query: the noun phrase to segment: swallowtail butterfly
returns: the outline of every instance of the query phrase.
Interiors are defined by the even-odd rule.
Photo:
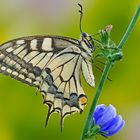
[[[29,85],[35,87],[40,91],[43,96],[44,102],[49,107],[46,121],[46,125],[50,116],[54,112],[59,112],[61,116],[61,126],[65,116],[74,112],[82,112],[84,107],[87,103],[87,98],[83,90],[80,80],[80,76],[81,72],[82,72],[88,84],[89,84],[93,87],[95,84],[94,80],[94,76],[92,72],[92,66],[89,60],[92,56],[94,49],[94,42],[90,36],[83,32],[81,40],[77,40],[72,38],[60,36],[36,36],[24,37],[12,40],[0,45],[0,72],[13,78]],[[82,16],[82,9],[81,11],[80,11]]]

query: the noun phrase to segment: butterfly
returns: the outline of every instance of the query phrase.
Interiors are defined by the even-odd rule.
[[[7,42],[0,45],[0,72],[33,87],[36,87],[43,97],[45,105],[48,105],[48,114],[46,120],[46,124],[47,126],[48,120],[53,112],[59,112],[61,116],[61,127],[65,117],[75,112],[83,112],[84,107],[87,103],[87,97],[84,92],[82,86],[80,78],[81,73],[83,73],[85,79],[90,86],[94,87],[95,83],[94,76],[92,70],[92,65],[90,61],[95,48],[94,46],[94,42],[91,37],[82,31],[81,40],[74,39],[69,37],[59,36],[49,36],[51,35],[41,36],[42,35],[34,36],[24,37],[12,40]]]

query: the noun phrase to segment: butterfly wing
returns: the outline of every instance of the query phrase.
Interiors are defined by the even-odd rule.
[[[94,87],[95,85],[95,79],[93,74],[92,65],[90,61],[85,59],[83,59],[82,64],[82,72],[84,76],[85,79],[90,86]]]
[[[65,49],[58,54],[48,63],[46,68],[44,72],[42,74],[44,80],[42,81],[41,92],[44,92],[45,96],[44,97],[44,103],[48,105],[49,105],[49,111],[47,119],[47,122],[50,115],[50,114],[56,111],[60,112],[61,116],[61,123],[65,116],[77,111],[78,112],[82,112],[84,106],[87,102],[87,98],[85,95],[80,82],[80,74],[82,61],[81,50],[75,47],[76,46],[72,46]]]
[[[70,38],[54,36],[35,36],[29,37],[21,38],[14,40],[8,42],[1,45],[0,50],[0,72],[4,74],[12,77],[31,86],[37,87],[43,95],[44,99],[44,104],[47,104],[49,106],[49,110],[47,120],[53,112],[60,112],[61,116],[61,126],[64,117],[69,114],[76,111],[82,112],[84,106],[87,102],[87,99],[81,86],[80,79],[80,75],[82,60],[81,51],[78,46],[79,42],[76,40]]]
[[[40,81],[42,70],[50,59],[55,55],[64,49],[72,45],[77,43],[76,40],[72,40],[68,38],[57,37],[47,36],[35,36],[31,37],[25,37],[13,40],[10,41],[1,45],[0,46],[0,72],[10,76],[25,83],[29,84],[29,85],[38,87]]]

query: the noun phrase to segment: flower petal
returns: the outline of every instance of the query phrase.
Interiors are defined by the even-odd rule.
[[[125,123],[125,121],[121,119],[123,118],[121,116],[117,116],[117,118],[116,116],[110,124],[110,127],[106,128],[106,130],[105,131],[109,133],[103,135],[107,136],[111,136],[118,132],[119,131],[124,127]],[[114,123],[114,124],[113,125],[113,123]]]
[[[105,110],[100,117],[97,118],[96,123],[96,124],[101,126],[102,128],[102,126],[113,118],[116,117],[116,110],[114,106],[110,105],[109,105]]]
[[[119,114],[119,116],[116,116],[113,120],[115,121],[112,121],[111,125],[110,123],[110,126],[107,131],[111,131],[115,129],[117,128],[115,127],[118,127],[122,122],[122,118]]]
[[[108,131],[109,128],[115,123],[116,123],[117,119],[118,121],[117,117],[117,116],[113,118],[107,122],[103,125],[102,124],[101,131],[106,132],[104,131]]]
[[[94,112],[93,117],[93,119],[96,125],[96,121],[99,120],[97,119],[101,117],[106,108],[107,107],[103,104],[99,105],[97,105]]]

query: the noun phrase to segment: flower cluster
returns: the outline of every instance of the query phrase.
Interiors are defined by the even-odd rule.
[[[112,105],[106,106],[103,104],[99,105],[97,105],[93,114],[93,116],[91,122],[91,130],[88,132],[90,132],[89,136],[94,136],[98,134],[98,135],[102,135],[106,137],[107,137],[111,136],[115,134],[123,128],[125,124],[125,122],[120,115],[117,115],[115,107]]]

